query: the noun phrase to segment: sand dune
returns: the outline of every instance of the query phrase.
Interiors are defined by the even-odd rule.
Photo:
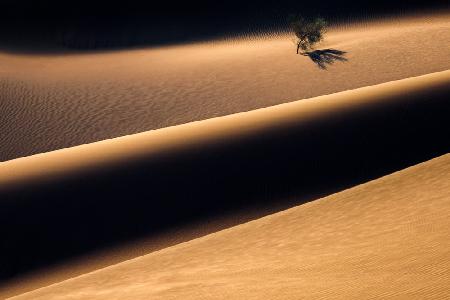
[[[301,299],[446,299],[450,292],[450,225],[450,154],[328,197],[198,239],[169,248],[29,293],[12,299],[54,300],[62,299]]]
[[[306,127],[313,122],[319,123],[328,117],[328,122],[334,122],[338,119],[345,117],[358,119],[357,114],[364,114],[366,110],[372,114],[381,109],[387,114],[398,105],[404,106],[403,115],[394,115],[396,123],[403,123],[409,112],[406,107],[412,108],[419,103],[445,113],[448,107],[447,101],[441,101],[449,95],[450,70],[431,74],[343,92],[301,100],[257,110],[170,127],[117,138],[12,160],[0,164],[0,190],[22,189],[28,184],[43,181],[59,180],[60,175],[71,176],[80,172],[96,171],[106,166],[121,165],[134,160],[152,157],[160,157],[191,148],[200,151],[202,146],[206,147],[215,144],[226,144],[226,140],[231,138],[236,141],[247,140],[253,136],[266,136],[285,129],[300,126]],[[444,138],[448,123],[440,123],[438,139]],[[427,115],[422,118],[439,118],[441,115]],[[433,120],[429,119],[429,124],[433,124]],[[422,128],[428,124],[419,124]],[[347,116],[353,113],[356,114],[351,117]],[[386,131],[386,138],[390,134]],[[411,127],[416,126],[412,122]]]
[[[294,102],[247,112],[142,133],[8,161],[0,164],[0,228],[5,256],[1,257],[3,266],[0,275],[6,278],[100,248],[123,243],[135,238],[152,236],[176,225],[185,225],[206,217],[215,218],[219,213],[246,210],[256,206],[265,213],[308,201],[449,152],[450,116],[450,71],[436,73]],[[114,263],[122,259],[116,257],[108,262]],[[155,249],[143,248],[141,254]],[[87,264],[86,271],[92,270],[92,265]],[[235,221],[249,220],[244,217]]]
[[[57,55],[30,55],[0,54],[0,130],[1,134],[0,161],[163,127],[260,108],[304,98],[312,97],[449,69],[450,20],[449,15],[444,15],[388,20],[331,29],[321,48],[334,48],[348,52],[346,64],[338,62],[324,72],[306,58],[295,54],[295,50],[290,37],[283,35],[271,35],[258,39],[239,39],[119,52]]]
[[[445,14],[349,25],[332,29],[322,47],[348,51],[346,63],[337,62],[324,72],[306,58],[296,55],[289,37],[281,34],[167,47],[105,53],[46,55],[0,54],[0,161],[101,140],[105,141],[12,160],[0,164],[0,233],[1,237],[0,280],[18,278],[18,289],[12,292],[6,285],[6,295],[29,290],[144,254],[318,198],[443,154],[450,150],[450,109],[449,94],[450,66],[450,17]],[[24,273],[93,252],[94,256],[56,276],[38,272],[38,284],[20,281]],[[101,258],[95,257],[95,251],[131,241],[141,237],[148,238],[149,243]],[[352,90],[356,88],[438,71],[444,72]],[[250,112],[171,127],[165,127],[243,111]],[[105,139],[157,128],[163,129],[109,140]],[[259,110],[251,110],[309,97],[313,98]],[[166,238],[173,227],[185,230]]]

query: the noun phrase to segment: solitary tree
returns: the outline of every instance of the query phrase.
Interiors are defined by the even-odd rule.
[[[327,23],[324,19],[320,17],[312,18],[306,18],[299,15],[292,15],[289,19],[290,26],[296,36],[297,54],[299,54],[300,49],[304,52],[311,50],[315,44],[323,40],[325,32],[327,27]]]

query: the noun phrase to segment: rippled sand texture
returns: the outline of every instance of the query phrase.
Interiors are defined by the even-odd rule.
[[[170,127],[26,157],[0,163],[0,227],[5,248],[0,261],[0,277],[28,270],[66,258],[67,253],[87,253],[95,246],[108,245],[106,251],[80,258],[67,264],[63,260],[54,270],[39,270],[30,277],[17,277],[15,281],[0,287],[0,297],[16,295],[158,250],[291,207],[395,171],[447,153],[450,145],[445,138],[450,135],[448,97],[450,90],[450,70],[288,103],[243,113]],[[186,222],[172,232],[163,231],[163,227],[186,217],[190,212],[195,214],[194,223]],[[220,217],[213,213],[238,203],[248,205],[246,209],[227,213]],[[146,239],[127,244],[123,242],[136,236],[136,228],[147,229],[137,235]],[[198,213],[209,215],[208,220],[203,219]]]
[[[57,55],[24,55],[0,54],[0,130],[1,134],[0,161],[66,147],[216,116],[229,114],[319,95],[450,69],[450,15],[445,15],[354,25],[331,30],[321,48],[334,48],[348,52],[348,63],[337,62],[326,71],[321,70],[306,57],[295,54],[295,49],[290,36],[274,35],[259,39],[234,40],[108,53]]]
[[[450,154],[322,199],[157,252],[20,296],[13,299],[53,300],[62,299],[281,299],[443,299],[450,294],[450,225]]]

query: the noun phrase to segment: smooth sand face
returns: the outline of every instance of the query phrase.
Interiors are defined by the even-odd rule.
[[[262,299],[443,299],[450,293],[450,228],[449,224],[450,212],[450,154],[319,200],[213,234],[85,275],[14,298],[39,300],[72,299]]]
[[[0,74],[0,130],[2,137],[0,148],[0,161],[124,135],[273,105],[286,102],[449,69],[450,19],[448,15],[356,25],[331,30],[319,48],[334,48],[348,52],[346,63],[337,62],[326,71],[321,70],[306,57],[295,54],[295,49],[290,36],[276,35],[260,39],[221,41],[160,48],[95,54],[49,56],[0,54],[1,69]]]

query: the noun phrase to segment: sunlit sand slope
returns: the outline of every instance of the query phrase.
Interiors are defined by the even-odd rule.
[[[364,117],[370,118],[370,113],[375,114],[381,110],[390,114],[399,106],[403,108],[400,115],[393,114],[389,118],[395,119],[393,125],[403,125],[404,119],[420,105],[433,109],[434,116],[427,111],[422,112],[430,125],[434,123],[433,117],[440,118],[439,111],[447,112],[449,101],[443,101],[448,95],[450,83],[450,70],[444,71],[387,83],[293,102],[256,110],[160,129],[93,143],[12,160],[0,163],[0,191],[23,186],[34,182],[58,180],[59,175],[69,176],[78,172],[93,170],[106,166],[126,163],[127,161],[166,154],[192,148],[196,152],[198,147],[209,145],[213,143],[224,144],[231,138],[237,141],[244,141],[253,136],[281,133],[293,133],[281,131],[303,126],[303,129],[312,129],[317,121],[318,126],[325,125],[324,121],[331,123],[338,122],[343,118],[353,119],[357,122]],[[445,140],[446,127],[447,123],[442,123],[438,131],[429,133],[442,133],[441,137]],[[424,127],[428,124],[417,124],[411,123],[409,127]],[[385,132],[385,137],[389,137],[389,132]],[[325,130],[321,133],[326,134]]]
[[[450,293],[450,172],[450,154],[322,199],[195,240],[166,249],[14,298],[40,300],[75,299],[301,299],[445,299]]]
[[[282,103],[450,69],[450,15],[446,15],[386,20],[331,29],[324,43],[319,45],[318,49],[333,48],[347,52],[345,63],[337,61],[325,71],[321,70],[306,57],[295,54],[295,46],[292,42],[293,36],[271,35],[261,39],[239,39],[119,52],[62,55],[50,54],[46,55],[38,54],[32,55],[0,54],[0,161],[168,126],[265,107]]]
[[[103,247],[118,245],[137,237],[151,237],[175,225],[185,225],[206,217],[214,218],[225,211],[246,211],[251,207],[268,208],[277,211],[283,207],[291,207],[404,168],[449,152],[450,146],[450,101],[450,70],[416,77],[246,112],[147,132],[13,160],[0,164],[0,231],[2,249],[0,277],[6,279]],[[103,266],[117,262],[120,258],[103,259]],[[95,264],[86,263],[86,272],[95,269]],[[154,250],[145,247],[139,250],[141,254]],[[187,237],[177,237],[179,242]]]

